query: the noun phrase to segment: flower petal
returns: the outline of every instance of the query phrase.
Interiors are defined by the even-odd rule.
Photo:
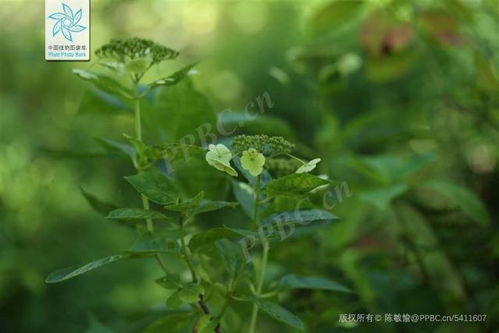
[[[61,30],[62,24],[62,20],[60,20],[54,24],[52,31],[52,36],[56,36],[59,31]]]
[[[48,18],[58,20],[68,17],[66,14],[62,13],[55,13],[48,16]]]
[[[73,17],[73,12],[71,8],[67,5],[63,3],[62,6],[65,13],[71,17]]]
[[[64,36],[67,40],[72,41],[72,36],[70,31],[66,29],[62,28],[61,31]]]
[[[78,24],[81,19],[82,15],[82,9],[79,9],[75,14],[73,18],[73,22],[74,24]]]
[[[255,177],[259,175],[263,172],[263,166],[265,163],[265,157],[255,149],[251,148],[243,152],[241,159],[241,164],[242,168],[248,171],[251,175]]]
[[[74,25],[76,26],[69,27],[68,30],[72,32],[78,32],[82,31],[86,29],[87,28],[81,25]]]

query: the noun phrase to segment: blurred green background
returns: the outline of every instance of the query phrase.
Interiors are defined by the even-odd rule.
[[[275,105],[259,119],[245,123],[240,132],[278,134],[299,142],[302,157],[323,157],[321,172],[348,186],[336,194],[334,212],[343,222],[307,238],[279,244],[274,258],[276,271],[283,267],[300,272],[340,278],[357,292],[349,297],[322,292],[297,293],[282,301],[307,322],[308,332],[493,332],[499,328],[499,232],[499,171],[499,4],[492,0],[241,1],[92,0],[92,48],[96,48],[114,37],[138,36],[152,39],[181,51],[180,62],[200,61],[194,81],[196,88],[207,96],[213,109],[198,112],[241,111],[258,96],[267,92]],[[44,2],[1,0],[0,9],[2,25],[0,61],[0,325],[1,332],[108,332],[104,325],[117,332],[139,332],[164,305],[164,294],[151,280],[158,277],[158,268],[151,262],[130,261],[113,265],[59,285],[45,285],[44,278],[52,270],[118,252],[133,242],[134,232],[109,222],[91,209],[79,187],[112,203],[134,203],[136,199],[121,177],[133,173],[132,167],[118,159],[100,158],[95,139],[101,137],[120,139],[121,133],[132,133],[132,117],[126,112],[117,111],[88,91],[88,86],[73,75],[70,69],[96,67],[95,63],[45,62],[44,57]],[[339,313],[467,313],[488,315],[486,323],[440,324],[436,323],[402,324],[393,323],[346,325],[338,323]],[[151,115],[146,130],[152,143],[168,140],[169,117]],[[196,113],[183,120],[195,128],[199,123]],[[282,327],[268,321],[267,332],[285,331]]]

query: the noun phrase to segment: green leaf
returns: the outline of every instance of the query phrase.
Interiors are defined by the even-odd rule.
[[[332,0],[324,6],[317,10],[310,21],[312,26],[312,29],[315,34],[319,34],[331,32],[339,29],[344,24],[354,21],[355,17],[363,5],[363,1],[357,0]]]
[[[174,85],[178,83],[188,75],[191,70],[196,64],[196,63],[182,67],[180,70],[177,71],[165,78],[157,80],[147,85],[150,89],[160,86],[170,86]]]
[[[155,203],[166,205],[177,200],[179,194],[172,180],[171,181],[168,177],[153,169],[152,170],[140,173],[133,176],[124,177],[136,190]]]
[[[168,274],[168,275],[159,279],[155,280],[155,282],[161,286],[166,289],[178,289],[182,287],[181,281],[179,275],[175,274]]]
[[[263,220],[260,224],[263,225],[267,225],[276,223],[289,224],[308,224],[315,221],[327,221],[338,220],[339,218],[331,213],[327,211],[319,209],[312,209],[308,210],[287,211],[271,215]]]
[[[194,322],[198,320],[199,316],[197,312],[185,311],[180,311],[178,312],[172,312],[167,314],[146,327],[143,333],[172,333],[187,332],[191,332]]]
[[[472,192],[466,188],[455,184],[437,180],[433,180],[425,183],[423,185],[443,195],[452,201],[456,205],[460,207],[465,213],[475,221],[485,226],[490,224],[490,217],[485,206],[479,198]]]
[[[220,321],[215,318],[213,318],[209,315],[203,315],[196,324],[195,329],[196,330],[192,332],[203,333],[213,333],[218,325]]]
[[[129,254],[120,254],[116,255],[110,256],[93,261],[85,265],[78,267],[74,267],[62,269],[49,274],[45,281],[47,283],[56,283],[70,279],[95,269],[113,262],[129,258],[132,256]]]
[[[268,196],[273,197],[278,195],[297,196],[301,196],[306,194],[319,186],[324,185],[330,184],[329,181],[307,173],[301,174],[293,174],[276,179],[271,181],[264,189]]]
[[[218,256],[221,260],[224,265],[225,269],[233,276],[238,272],[244,261],[242,257],[242,252],[241,247],[237,244],[226,239],[222,239],[215,242],[215,247],[218,252]]]
[[[396,185],[390,186],[373,190],[368,190],[361,193],[360,198],[365,201],[369,202],[376,206],[378,209],[383,210],[387,208],[391,202],[393,200],[404,193],[409,189],[408,185],[404,184],[400,184]]]
[[[127,251],[128,253],[136,255],[137,254],[144,254],[149,255],[159,253],[178,253],[178,247],[176,242],[168,241],[163,237],[159,237],[150,235],[141,238],[134,243]]]
[[[199,298],[199,295],[203,293],[204,292],[203,287],[199,284],[194,283],[190,283],[186,285],[178,292],[178,296],[183,302],[187,303],[192,304],[197,302]]]
[[[183,303],[182,299],[180,297],[180,290],[178,290],[169,296],[166,302],[168,309],[176,309],[180,307]]]
[[[119,208],[112,211],[105,217],[109,219],[128,220],[137,220],[152,219],[171,220],[171,218],[164,215],[162,213],[151,210],[147,210],[135,208]]]
[[[293,274],[289,274],[282,277],[279,283],[281,287],[292,289],[315,289],[335,291],[351,293],[352,291],[346,287],[339,283],[325,278],[317,277],[306,277],[298,276]]]
[[[248,217],[252,218],[255,199],[254,191],[248,184],[241,182],[236,181],[232,181],[232,184],[234,195],[244,211]]]
[[[202,200],[198,207],[195,210],[195,214],[199,214],[213,211],[227,207],[231,207],[231,208],[235,207],[239,204],[235,202],[221,201]]]
[[[144,115],[146,124],[150,124],[150,128],[159,130],[161,136],[168,135],[169,142],[179,142],[183,144],[187,144],[206,143],[212,139],[212,135],[216,132],[216,115],[207,98],[203,95],[194,89],[192,82],[187,77],[176,85],[164,88],[160,87],[156,89],[157,93],[156,101],[153,112]],[[206,132],[206,136],[202,135]]]
[[[219,240],[224,239],[232,239],[241,237],[241,235],[233,231],[226,228],[220,227],[212,228],[206,231],[198,233],[192,237],[189,243],[189,247],[191,251],[196,252],[203,248],[203,247],[208,246],[214,243]]]
[[[253,301],[258,307],[260,309],[274,319],[282,322],[288,325],[300,330],[304,330],[304,325],[300,318],[281,306],[275,303],[266,300],[254,299]]]
[[[109,154],[122,155],[130,157],[132,161],[136,161],[136,152],[133,146],[129,144],[110,139],[106,138],[98,137],[100,138],[96,138],[97,141]]]
[[[79,113],[90,113],[101,114],[116,115],[121,113],[125,113],[132,112],[132,107],[123,100],[112,94],[106,92],[99,89],[87,89],[83,94],[78,110]]]
[[[131,99],[133,96],[133,92],[129,89],[120,84],[119,82],[112,78],[108,76],[101,74],[80,69],[73,69],[73,73],[82,79],[90,82],[100,89],[114,95],[128,99]]]
[[[163,207],[166,209],[172,211],[180,212],[186,214],[190,213],[192,211],[199,206],[204,196],[204,192],[200,192],[193,198],[187,199],[180,203],[170,204]]]
[[[106,214],[110,211],[116,209],[117,207],[116,205],[106,202],[98,198],[92,194],[86,191],[80,185],[80,190],[82,194],[91,207],[96,211],[100,213],[105,215]]]

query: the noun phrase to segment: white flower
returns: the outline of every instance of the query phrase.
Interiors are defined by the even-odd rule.
[[[208,164],[214,167],[219,170],[223,171],[233,176],[238,176],[237,172],[230,165],[230,161],[232,158],[232,154],[229,149],[225,146],[221,144],[214,145],[210,143],[209,150],[206,155],[206,160]]]
[[[319,158],[317,158],[305,163],[296,170],[296,173],[307,173],[315,169],[317,164],[322,160]]]

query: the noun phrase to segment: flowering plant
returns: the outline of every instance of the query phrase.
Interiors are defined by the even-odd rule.
[[[329,180],[311,174],[320,159],[305,162],[293,155],[294,145],[283,138],[264,135],[240,135],[229,139],[230,145],[214,142],[206,147],[182,144],[148,144],[144,142],[142,132],[141,102],[145,95],[155,89],[166,89],[186,79],[193,65],[185,66],[168,77],[145,84],[141,80],[152,65],[178,57],[178,52],[149,40],[135,39],[115,40],[95,52],[111,75],[75,69],[75,74],[110,95],[127,100],[133,105],[135,129],[134,135],[125,135],[126,142],[112,142],[113,147],[128,155],[137,172],[124,178],[138,194],[142,203],[141,207],[114,208],[107,212],[107,219],[136,226],[139,241],[121,253],[99,259],[79,267],[60,270],[49,275],[45,281],[52,283],[64,281],[116,261],[135,258],[155,258],[162,272],[155,282],[163,288],[165,307],[163,316],[146,327],[146,332],[207,332],[238,331],[257,332],[258,315],[261,311],[278,321],[301,330],[306,327],[301,319],[276,302],[278,298],[293,289],[320,289],[341,292],[349,292],[348,288],[334,281],[318,277],[303,277],[288,272],[269,284],[267,268],[271,256],[270,252],[271,244],[337,220],[331,212],[318,208],[313,198],[318,188],[330,185]],[[188,164],[190,159],[179,151],[205,155],[206,164],[200,168],[214,168],[226,175],[226,181],[232,185],[231,195],[213,200],[207,198],[204,190],[193,196],[186,195],[181,186],[182,180],[174,173],[165,173],[158,162],[182,159]],[[209,212],[230,209],[241,211],[241,221],[234,223],[228,219],[211,228],[206,228],[198,223],[200,216]],[[253,247],[261,249],[261,259],[253,259],[249,252]],[[183,263],[180,268],[164,258],[175,258]],[[124,85],[118,78],[124,75],[130,79],[130,84]],[[227,319],[227,313],[235,314],[238,320]],[[249,322],[243,320],[247,311],[251,313]]]

